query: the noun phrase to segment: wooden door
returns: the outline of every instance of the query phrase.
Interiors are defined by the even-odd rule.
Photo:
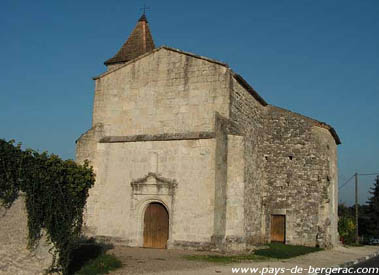
[[[153,248],[167,248],[167,243],[169,232],[169,218],[168,213],[166,209],[162,204],[158,203],[150,203],[145,212],[144,219],[144,247]]]
[[[285,215],[272,215],[271,218],[271,241],[274,242],[280,242],[284,243],[285,241]]]

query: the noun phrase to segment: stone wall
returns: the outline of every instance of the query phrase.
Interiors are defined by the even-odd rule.
[[[214,127],[214,115],[216,111],[223,115],[228,116],[228,87],[227,68],[218,64],[184,54],[171,50],[161,48],[141,58],[138,58],[117,69],[96,78],[93,118],[93,126],[100,124],[104,125],[104,135],[109,136],[122,136],[170,133],[212,131]]]
[[[162,48],[141,58],[136,59],[121,67],[113,68],[111,73],[106,73],[96,79],[92,129],[80,137],[77,143],[77,161],[90,160],[97,175],[95,187],[90,190],[86,213],[87,232],[91,234],[111,236],[131,245],[141,245],[141,210],[144,206],[133,202],[133,191],[130,185],[133,181],[152,173],[177,182],[175,196],[164,198],[162,193],[145,200],[154,199],[163,203],[168,209],[170,216],[170,245],[182,247],[210,247],[215,238],[222,239],[225,234],[225,203],[226,173],[225,150],[219,150],[215,148],[226,148],[225,135],[215,135],[216,113],[227,116],[229,111],[229,75],[227,66],[173,50]],[[221,197],[215,185],[215,181],[220,183],[223,189]],[[157,171],[151,164],[155,158],[158,163]],[[114,194],[117,200],[112,202]]]
[[[337,146],[334,139],[331,136],[328,130],[320,127],[312,127],[312,131],[315,144],[318,149],[319,155],[323,162],[323,172],[324,177],[322,177],[322,200],[319,209],[319,218],[317,240],[317,245],[328,247],[333,246],[339,243],[338,224],[338,178],[337,155]]]
[[[246,249],[244,203],[245,199],[245,184],[244,177],[245,169],[244,146],[244,137],[239,135],[227,135],[227,173],[226,196],[225,223],[225,245],[223,249],[235,251],[242,251]]]
[[[15,201],[10,209],[0,208],[0,274],[8,275],[24,275],[43,274],[44,269],[48,268],[51,264],[52,258],[48,251],[49,247],[44,240],[41,240],[39,245],[36,250],[32,252],[27,249],[27,237],[28,233],[27,222],[27,214],[25,208],[24,197],[20,195],[20,198]]]
[[[245,162],[244,185],[244,200],[245,234],[246,242],[251,245],[263,243],[264,239],[264,228],[262,222],[262,216],[263,210],[261,201],[264,188],[264,182],[263,157],[262,148],[265,123],[265,107],[261,104],[243,87],[233,78],[230,79],[230,120],[238,127],[238,131],[244,136],[244,158]]]
[[[259,102],[243,87],[233,78],[230,87],[230,119],[244,136],[245,144],[245,226],[246,240],[248,244],[257,244],[270,242],[271,220],[271,215],[277,214],[286,216],[286,243],[303,245],[327,247],[338,243],[337,220],[337,187],[338,183],[337,168],[337,145],[329,130],[321,127],[316,121],[301,115],[270,105],[265,106]]]
[[[286,242],[291,244],[328,246],[330,242],[330,237],[326,239],[321,236],[327,227],[335,227],[338,220],[327,218],[336,215],[336,209],[325,205],[329,203],[336,204],[336,196],[330,197],[331,192],[329,188],[336,189],[337,184],[336,161],[336,143],[328,131],[315,125],[315,121],[301,115],[273,106],[268,106],[269,111],[266,118],[263,150],[264,154],[264,167],[265,173],[264,184],[265,188],[263,200],[265,215],[266,240],[270,240],[270,222],[271,214],[286,214]],[[315,130],[323,133],[322,138],[315,137]],[[334,162],[333,168],[329,163]],[[324,214],[320,212],[323,207]]]
[[[79,138],[76,142],[76,161],[80,163],[81,163],[85,160],[91,161],[93,165],[96,157],[97,145],[97,144],[104,136],[104,130],[103,125],[100,123],[95,125],[90,129],[79,137]]]
[[[143,242],[142,237],[144,208],[151,202],[160,202],[168,209],[170,224],[169,245],[174,246],[205,244],[209,243],[214,230],[214,188],[215,171],[214,167],[215,151],[215,138],[208,139],[161,141],[130,142],[110,143],[99,143],[97,163],[98,172],[96,184],[91,190],[87,203],[86,224],[88,233],[95,235],[114,237],[126,244],[133,246],[142,246]],[[157,182],[166,182],[167,186],[174,185],[171,189],[157,184]],[[133,184],[137,182],[143,183],[145,180],[147,184],[140,184],[140,188],[133,188]]]

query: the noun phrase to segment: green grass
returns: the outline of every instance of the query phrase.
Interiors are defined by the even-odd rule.
[[[114,270],[121,267],[122,265],[120,261],[115,256],[106,254],[102,254],[96,258],[89,261],[77,272],[74,274],[79,275],[89,275],[104,274],[108,274],[110,270]]]
[[[343,244],[343,246],[348,247],[361,247],[366,245],[360,243],[358,243],[360,244],[350,243],[347,243]]]
[[[294,245],[287,245],[280,243],[271,243],[267,249],[261,249],[256,251],[255,254],[256,255],[273,258],[280,259],[286,259],[306,254],[323,250],[323,249],[315,247],[296,246]]]
[[[250,261],[268,261],[276,259],[286,259],[306,254],[323,250],[324,249],[313,247],[297,246],[291,245],[287,245],[279,243],[272,243],[268,245],[268,248],[256,250],[255,253],[246,255],[197,255],[185,256],[185,258],[189,260],[200,261],[204,261],[218,263],[232,263]]]

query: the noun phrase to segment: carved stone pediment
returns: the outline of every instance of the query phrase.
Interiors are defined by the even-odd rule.
[[[131,183],[133,195],[173,195],[175,191],[177,184],[175,180],[168,179],[161,176],[155,173],[149,172],[145,177],[138,179],[132,181]]]

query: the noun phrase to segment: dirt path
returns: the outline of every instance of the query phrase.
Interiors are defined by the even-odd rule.
[[[296,266],[306,268],[310,266],[317,267],[330,267],[370,255],[378,251],[379,247],[369,246],[363,247],[336,247],[335,249],[317,252],[285,260],[276,260],[264,262],[247,262],[235,264],[220,264],[198,261],[191,261],[184,258],[185,255],[216,254],[212,252],[202,252],[178,250],[150,249],[138,248],[116,247],[108,252],[117,256],[122,262],[124,266],[122,268],[111,273],[112,275],[121,274],[143,274],[176,275],[176,274],[185,275],[232,274],[232,267],[259,267],[260,271],[264,268],[285,268],[288,270],[284,274],[293,274],[289,270]],[[304,272],[299,274],[308,274],[308,272]],[[259,272],[254,274],[261,274]]]
[[[115,255],[123,262],[123,268],[110,273],[113,274],[142,274],[162,272],[170,272],[173,274],[180,274],[184,271],[193,271],[215,266],[215,264],[206,262],[196,261],[191,261],[184,258],[184,256],[189,255],[210,254],[210,252],[203,252],[183,250],[150,249],[146,248],[116,247],[106,253]]]

